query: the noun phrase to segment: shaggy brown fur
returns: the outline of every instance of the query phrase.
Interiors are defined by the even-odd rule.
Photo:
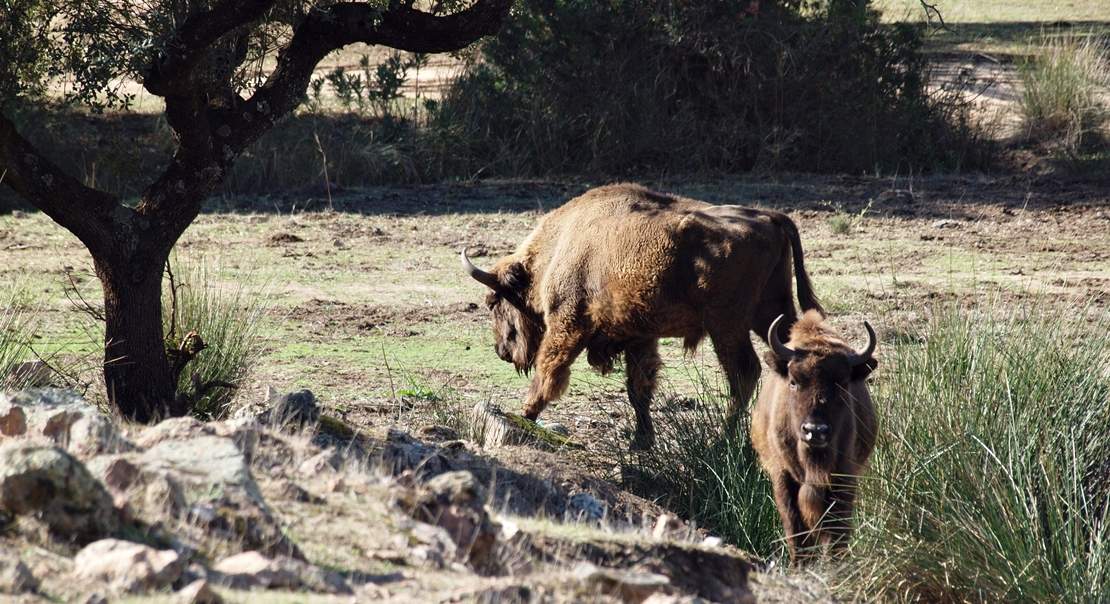
[[[793,327],[786,348],[792,350],[793,358],[785,359],[773,350],[766,353],[765,361],[772,370],[767,377],[752,415],[751,438],[763,468],[771,479],[790,554],[796,564],[803,565],[827,547],[836,553],[847,544],[858,478],[863,472],[874,447],[878,425],[876,413],[865,382],[878,363],[868,352],[858,353],[837,336],[817,312],[807,312]]]
[[[486,273],[470,267],[471,274],[491,288],[486,302],[492,312],[497,354],[523,372],[537,370],[525,399],[524,416],[534,419],[567,389],[572,361],[585,349],[589,364],[607,373],[623,352],[627,373],[627,392],[636,413],[638,444],[654,444],[654,433],[649,408],[661,364],[656,341],[662,337],[683,338],[687,349],[693,349],[708,334],[731,386],[729,416],[733,423],[753,392],[760,373],[759,360],[750,342],[749,329],[765,338],[770,323],[780,314],[787,315],[786,327],[796,318],[791,275],[796,276],[801,309],[822,311],[805,271],[798,232],[792,221],[782,213],[736,206],[714,206],[700,201],[656,193],[638,185],[622,184],[593,189],[545,216],[515,252],[499,261]]]

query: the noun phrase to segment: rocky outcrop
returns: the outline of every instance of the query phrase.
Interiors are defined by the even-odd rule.
[[[0,393],[0,433],[7,437],[21,437],[48,440],[81,459],[104,453],[119,453],[136,449],[135,444],[123,437],[115,424],[73,391],[56,389],[40,389],[13,393]]]
[[[120,528],[120,518],[110,494],[79,460],[57,446],[33,440],[10,440],[0,445],[0,509],[13,516],[32,515],[44,523],[58,536],[84,543],[117,533]]]
[[[488,495],[485,489],[470,472],[456,471],[439,475],[418,487],[405,490],[399,495],[398,504],[416,520],[442,528],[447,534],[461,556],[474,567],[478,567],[494,545],[499,528],[490,518],[485,507]]]

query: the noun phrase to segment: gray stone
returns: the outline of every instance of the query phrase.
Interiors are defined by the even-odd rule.
[[[267,402],[268,408],[257,416],[258,422],[277,428],[281,428],[293,424],[301,426],[314,423],[319,419],[320,409],[317,405],[314,395],[308,389],[303,389],[296,392],[274,396]]]
[[[248,551],[224,559],[211,568],[211,575],[222,583],[237,589],[247,589],[257,587],[269,589],[291,589],[302,588],[321,593],[346,594],[352,593],[350,585],[337,573],[327,571],[302,561],[283,556],[271,558],[257,551]]]
[[[134,450],[135,445],[121,435],[114,423],[72,390],[52,389],[39,389],[10,393],[0,393],[0,412],[5,412],[10,419],[14,412],[13,407],[20,407],[25,416],[25,435],[33,437],[42,437],[51,440],[71,453],[83,459],[102,453],[118,453]],[[18,420],[9,419],[10,424],[13,420],[18,426]]]
[[[174,594],[174,604],[223,604],[224,600],[219,594],[213,591],[207,580],[203,579],[199,579],[190,583]]]
[[[111,495],[80,461],[56,446],[28,440],[15,440],[0,444],[0,507],[12,514],[37,516],[56,534],[73,539],[80,543],[87,543],[116,533],[120,527],[120,520]]]
[[[18,554],[0,546],[0,593],[13,595],[35,590],[39,586],[39,582],[20,558]]]
[[[579,492],[573,494],[568,497],[567,510],[568,514],[578,519],[596,521],[605,517],[607,509],[607,505],[586,492]]]
[[[104,539],[90,544],[81,550],[74,559],[74,576],[79,579],[107,582],[112,590],[125,593],[141,593],[166,587],[177,581],[185,563],[174,550],[158,550],[142,544],[114,539]]]
[[[229,501],[228,497],[237,494],[245,495],[254,505],[266,510],[266,503],[251,473],[245,457],[230,438],[215,436],[202,436],[188,440],[169,440],[161,442],[137,457],[137,461],[147,472],[161,470],[176,476],[186,492],[186,498],[191,502],[197,499],[210,499],[206,503],[222,504]],[[214,490],[213,485],[220,487]]]

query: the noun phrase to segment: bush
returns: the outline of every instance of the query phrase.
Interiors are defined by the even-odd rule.
[[[852,1],[763,3],[756,18],[748,0],[524,0],[498,36],[485,41],[478,59],[448,91],[432,121],[433,136],[441,137],[449,173],[489,174],[509,176],[590,172],[613,174],[650,170],[693,171],[797,170],[862,172],[877,169],[967,167],[968,145],[980,144],[974,136],[952,133],[971,126],[926,96],[920,32],[908,24],[883,26],[867,2]]]
[[[229,286],[218,281],[216,272],[204,264],[182,265],[171,259],[174,274],[172,293],[168,287],[163,304],[163,316],[167,337],[167,348],[178,350],[191,332],[196,332],[207,346],[186,365],[179,378],[177,395],[195,391],[191,375],[196,372],[201,383],[217,380],[239,386],[262,351],[261,320],[268,307],[268,297],[261,291],[241,283]],[[202,420],[225,418],[235,390],[216,386],[197,400],[193,415]]]
[[[1106,95],[1110,93],[1110,54],[1106,49],[1107,41],[1098,37],[1067,34],[1053,37],[1043,36],[1035,45],[1033,54],[1019,69],[1022,86],[1020,107],[1027,135],[1031,140],[1052,143],[1067,154],[1105,145],[1106,139],[1104,127],[1110,117],[1110,110],[1107,106]]]
[[[841,569],[844,593],[900,601],[957,602],[1102,602],[1110,589],[1110,347],[1105,336],[1110,323],[1104,316],[1090,325],[1072,309],[1047,315],[1032,303],[1014,311],[993,307],[972,311],[949,307],[938,309],[923,330],[908,329],[883,357],[873,390],[883,415],[880,442],[865,480],[850,559]]]

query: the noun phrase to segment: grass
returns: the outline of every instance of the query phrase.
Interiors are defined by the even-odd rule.
[[[1051,143],[1065,153],[1072,154],[1106,141],[1105,123],[1110,119],[1110,109],[1107,105],[1107,96],[1110,92],[1110,53],[1107,49],[1107,38],[1076,34],[1051,37],[1043,35],[1035,42],[1033,56],[1020,66],[1022,89],[1019,105],[1028,139]]]
[[[34,359],[34,354],[30,346],[36,331],[36,318],[25,311],[26,305],[19,299],[20,295],[16,294],[0,305],[0,391],[17,390],[30,386],[32,375],[16,375],[15,371],[21,363]]]
[[[265,286],[253,286],[250,279],[232,284],[218,282],[220,271],[209,263],[180,263],[174,258],[171,263],[174,279],[172,291],[168,287],[163,304],[163,319],[166,329],[168,346],[182,342],[194,331],[208,345],[186,366],[179,379],[178,392],[189,392],[194,386],[190,376],[195,372],[201,382],[219,381],[240,386],[263,349],[261,322],[270,305]],[[217,387],[197,399],[194,415],[202,419],[221,419],[226,416],[235,393],[231,388]]]
[[[654,501],[736,546],[765,559],[781,558],[784,554],[781,525],[769,483],[758,464],[746,425],[734,433],[723,433],[726,398],[722,396],[720,387],[703,375],[697,399],[673,396],[667,405],[657,404],[654,416],[657,433],[657,445],[654,449],[629,451],[623,448],[612,451],[621,468],[621,487]]]
[[[842,593],[893,601],[966,602],[1101,602],[1110,589],[1110,486],[1105,479],[1110,458],[1110,346],[1104,337],[1110,322],[1097,308],[1073,307],[1045,316],[1037,299],[1012,307],[986,303],[975,310],[946,304],[935,309],[924,327],[903,327],[884,359],[872,390],[883,412],[881,440],[863,489],[850,561],[838,570]]]

